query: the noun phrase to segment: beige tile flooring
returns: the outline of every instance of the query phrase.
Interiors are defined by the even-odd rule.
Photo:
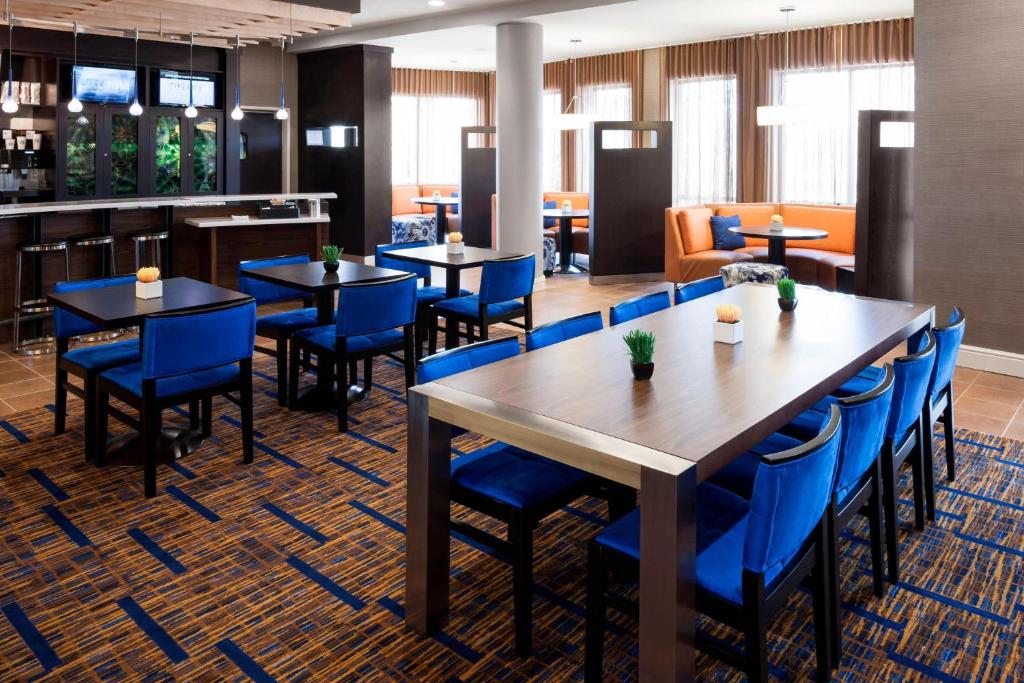
[[[1024,440],[1024,379],[958,367],[955,374],[954,385],[957,427]],[[591,286],[586,276],[556,275],[546,279],[544,287],[536,291],[534,298],[535,324],[540,324],[572,315],[596,310],[606,313],[611,305],[630,297],[668,287],[665,283],[658,283]],[[40,407],[53,401],[54,356],[28,357],[12,355],[6,345],[0,348],[0,417],[19,411]],[[477,286],[478,274],[470,272],[465,275],[463,285],[473,289]],[[443,283],[443,273],[436,273],[435,283]]]

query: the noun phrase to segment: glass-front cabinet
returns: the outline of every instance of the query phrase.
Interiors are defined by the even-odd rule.
[[[97,115],[95,111],[83,111],[78,113],[66,112],[64,124],[65,138],[64,150],[65,160],[59,166],[63,171],[62,183],[65,195],[71,198],[89,198],[97,196],[98,174],[99,170],[97,144],[98,138]]]
[[[154,195],[185,195],[218,193],[222,191],[223,163],[223,117],[220,111],[199,110],[199,115],[193,119],[185,117],[182,109],[158,108],[153,110],[151,127],[153,142]]]

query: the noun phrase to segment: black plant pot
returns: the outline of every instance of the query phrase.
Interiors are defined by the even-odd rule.
[[[636,363],[632,362],[630,363],[633,375],[636,380],[648,380],[652,377],[654,369],[654,363]]]
[[[340,266],[340,262],[329,263],[324,261],[323,266],[326,272],[334,273],[338,271]]]
[[[794,311],[798,303],[798,299],[786,299],[778,298],[778,304],[781,310],[786,312],[790,312]]]

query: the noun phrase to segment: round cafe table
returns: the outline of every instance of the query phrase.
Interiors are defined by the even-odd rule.
[[[443,244],[446,242],[447,228],[447,206],[457,206],[461,199],[457,197],[445,197],[423,197],[413,198],[411,201],[422,206],[431,205],[435,206],[436,218],[436,228],[437,232],[436,239],[436,244]]]
[[[728,229],[732,232],[746,237],[767,239],[769,247],[768,261],[773,264],[785,266],[786,262],[786,241],[815,240],[827,238],[829,232],[819,229],[784,226],[780,228],[769,226],[757,226],[747,227],[742,226]]]
[[[572,265],[571,260],[573,247],[572,242],[572,220],[580,218],[590,218],[590,210],[582,209],[575,209],[567,211],[560,209],[543,209],[543,217],[549,219],[558,219],[560,227],[559,239],[560,267],[558,273],[581,273],[587,269]]]

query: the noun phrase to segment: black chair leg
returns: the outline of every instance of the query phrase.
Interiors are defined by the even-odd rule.
[[[813,601],[816,656],[816,679],[820,682],[824,683],[830,680],[833,666],[833,635],[838,636],[839,624],[831,624],[832,609],[829,584],[835,582],[830,576],[828,553],[828,534],[824,520],[815,532],[816,538],[815,548],[816,560],[812,578],[813,588],[812,595]],[[839,659],[837,650],[835,660]]]
[[[278,403],[281,407],[287,405],[288,401],[287,393],[288,389],[288,346],[286,337],[276,340],[276,349],[277,383]]]
[[[915,519],[915,529],[922,532],[925,526],[924,459],[924,449],[920,421],[917,427],[917,441],[909,456],[911,460],[914,505]]]
[[[823,550],[822,555],[827,563],[827,595],[829,627],[828,635],[830,651],[835,654],[831,662],[831,668],[837,667],[842,651],[842,639],[841,630],[842,616],[840,590],[839,535],[839,529],[837,525],[836,508],[833,501],[826,512],[826,531],[823,543]],[[815,629],[817,635],[818,626],[816,622]],[[821,661],[819,656],[819,666]]]
[[[97,388],[92,398],[94,402],[94,426],[92,435],[94,439],[93,454],[96,466],[104,466],[106,462],[106,457],[108,426],[108,410],[109,394]]]
[[[189,401],[188,414],[189,412],[189,428],[193,431],[199,431],[200,427],[201,417],[200,403],[198,399],[193,399]]]
[[[415,330],[414,326],[407,326],[404,331],[404,340],[405,344],[404,353],[405,385],[407,390],[415,384],[416,349],[418,351],[419,345],[415,338]]]
[[[767,638],[767,620],[761,610],[760,605],[746,605],[746,609],[754,611],[746,617],[749,619],[744,630],[744,637],[745,659],[747,668],[748,680],[752,683],[768,683]]]
[[[254,427],[253,422],[253,392],[251,359],[247,362],[243,361],[240,365],[240,413],[242,428],[243,462],[248,464],[253,462]]]
[[[66,429],[67,383],[68,379],[68,374],[66,370],[60,370],[59,364],[55,373],[54,424],[54,434],[57,435],[65,433]],[[86,433],[88,433],[88,421],[86,421]],[[87,398],[90,395],[86,393]]]
[[[489,327],[487,321],[481,321],[479,328],[479,337],[480,341],[485,341],[489,339]]]
[[[293,342],[290,349],[289,356],[288,389],[287,402],[290,407],[294,407],[298,399],[298,392],[299,366],[300,350],[298,344]],[[318,361],[319,371],[325,371],[324,363]]]
[[[349,365],[343,358],[336,359],[337,378],[336,405],[338,416],[337,427],[338,425],[338,432],[343,433],[347,431],[348,419],[348,405],[347,396],[348,384],[346,381],[346,366]],[[319,362],[321,369],[326,363],[326,357]],[[352,380],[354,381],[355,370],[351,368],[353,375]]]
[[[357,361],[353,360],[348,362],[348,377],[347,384],[351,386],[357,385],[359,382]],[[344,367],[338,367],[338,375],[339,385],[343,380],[344,376]],[[369,386],[367,383],[365,389],[369,392]]]
[[[428,339],[428,355],[434,355],[437,351],[438,321],[437,315],[431,314]]]
[[[921,442],[922,467],[923,483],[922,481],[926,517],[928,521],[935,521],[935,514],[934,455],[933,451],[932,430],[933,424],[931,411],[928,398],[923,411],[922,417]]]
[[[596,544],[590,544],[588,551],[585,629],[585,660],[584,673],[586,683],[600,683],[602,678],[604,637],[606,616],[605,595],[607,589],[608,575],[600,549]]]
[[[873,467],[872,482],[872,494],[868,501],[869,513],[869,528],[872,562],[872,574],[874,594],[878,597],[883,597],[884,593],[885,570],[883,564],[883,510],[881,490],[882,485],[880,464],[876,461]]]
[[[94,433],[96,428],[95,411],[95,402],[93,398],[97,390],[98,382],[98,378],[95,373],[87,372],[83,381],[85,400],[83,401],[84,405],[84,432],[86,443],[86,457],[87,461],[91,461],[95,459],[95,448],[96,440]],[[66,414],[66,383],[65,386],[65,406],[64,410]]]
[[[141,437],[144,450],[144,489],[146,499],[156,496],[158,442],[161,425],[161,410],[157,407],[144,400],[142,409],[139,416],[142,429]]]
[[[952,482],[955,478],[956,463],[955,458],[954,410],[953,402],[952,390],[950,389],[947,401],[947,406],[942,415],[942,419],[944,431],[947,471],[947,479]]]
[[[364,373],[363,384],[364,388],[367,394],[371,391],[373,374],[373,360],[372,356],[367,356],[363,362],[363,375]]]
[[[466,336],[467,344],[471,344],[474,343],[474,328],[471,323],[467,322],[466,325]]]
[[[212,434],[212,406],[213,400],[211,396],[206,396],[201,400],[202,428],[202,434],[204,438],[209,438]]]
[[[529,657],[532,647],[532,568],[533,552],[532,528],[520,517],[510,522],[508,526],[509,540],[513,548],[513,587],[515,638],[516,654],[521,657]]]
[[[898,514],[895,486],[895,481],[898,474],[893,463],[892,442],[886,439],[881,458],[884,519],[888,573],[888,579],[890,583],[897,584],[899,580]]]

